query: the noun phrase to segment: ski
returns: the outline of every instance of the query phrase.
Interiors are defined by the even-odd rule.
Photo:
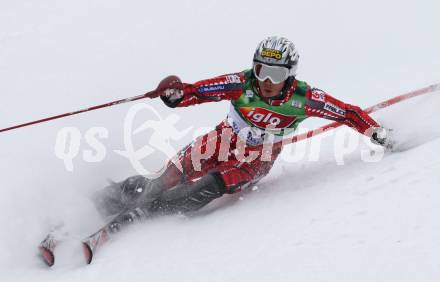
[[[109,240],[109,235],[108,226],[105,226],[93,234],[89,236],[82,240],[83,254],[84,252],[85,259],[87,264],[91,263],[94,255],[98,248],[102,246],[103,244]]]
[[[112,234],[119,232],[122,226],[136,222],[140,221],[147,218],[147,214],[140,208],[135,208],[133,209],[127,209],[119,214],[111,221],[103,227],[96,232],[82,240],[82,244],[84,256],[87,264],[91,263],[98,249],[100,249],[104,243],[108,242]]]
[[[41,257],[46,264],[50,267],[54,265],[55,261],[54,251],[56,246],[58,242],[55,238],[52,233],[49,233],[45,238],[39,245],[38,249]]]
[[[65,233],[60,233],[60,227],[58,226],[53,228],[40,243],[38,247],[38,251],[40,256],[44,262],[47,266],[52,267],[55,263],[55,249],[63,239],[65,237],[69,234]],[[108,232],[109,234],[110,223],[96,232],[82,240],[82,245],[87,264],[90,264],[92,260],[94,252],[96,252],[97,248],[107,241],[109,237]]]
[[[67,232],[63,232],[62,229],[64,225],[65,224],[61,223],[52,228],[48,234],[46,236],[40,243],[38,247],[38,249],[40,256],[46,264],[50,267],[54,265],[55,261],[55,249],[56,247],[63,237],[67,236]]]
[[[126,209],[117,215],[107,224],[94,233],[81,240],[83,252],[87,264],[91,263],[98,249],[109,240],[112,234],[119,232],[124,225],[139,221],[146,218],[146,214],[139,207],[134,209]],[[64,224],[58,224],[50,230],[50,231],[38,246],[38,252],[45,264],[51,267],[55,264],[55,250],[58,244],[68,237],[69,235],[63,228]]]

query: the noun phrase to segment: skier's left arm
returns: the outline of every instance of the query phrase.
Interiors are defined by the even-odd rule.
[[[324,91],[314,88],[307,90],[306,99],[305,112],[307,116],[319,117],[335,121],[353,128],[360,133],[370,136],[381,126],[359,107],[345,103],[333,97]]]
[[[195,82],[191,84],[182,82],[177,76],[170,76],[166,78],[159,84],[157,93],[165,104],[170,107],[184,107],[209,102],[216,102],[224,100],[234,100],[239,98],[242,93],[244,81],[244,75],[242,71],[238,73],[236,73],[221,75],[216,77]]]

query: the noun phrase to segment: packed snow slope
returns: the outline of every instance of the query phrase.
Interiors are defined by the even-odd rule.
[[[380,150],[367,142],[356,133],[344,127],[307,141],[287,147],[269,175],[256,186],[240,194],[229,195],[212,203],[194,217],[170,216],[129,228],[99,252],[91,265],[85,266],[78,241],[103,223],[89,200],[90,194],[106,185],[108,179],[119,181],[137,172],[129,160],[114,151],[125,149],[124,124],[129,112],[141,101],[0,134],[0,171],[3,175],[0,202],[0,281],[339,281],[438,281],[440,277],[440,190],[440,127],[440,93],[436,92],[388,108],[372,115],[382,124],[392,129],[396,147],[376,162],[367,161],[380,155]],[[438,82],[440,39],[437,28],[440,24],[437,1],[370,1],[363,3],[348,1],[280,1],[270,4],[266,1],[137,1],[49,1],[44,2],[18,1],[0,2],[0,128],[139,94],[152,88],[167,74],[178,74],[187,82],[249,68],[255,45],[268,34],[284,35],[295,42],[301,55],[299,77],[347,102],[365,107],[405,92]],[[224,118],[229,103],[213,103],[185,109],[168,109],[159,101],[144,101],[156,111],[142,114],[133,122],[135,126],[153,118],[179,117],[175,127],[181,131],[190,128],[185,136],[170,143],[177,149]],[[50,270],[36,257],[36,247],[51,226],[63,221],[70,237],[58,248],[56,265]],[[57,136],[66,128],[74,128],[79,135],[78,151],[69,167],[58,157]],[[96,153],[86,133],[96,128],[107,133],[99,138],[106,153],[93,161],[86,157]],[[158,169],[166,159],[163,153],[156,152],[141,162],[149,170]],[[134,141],[136,149],[144,146],[152,135],[151,131],[137,136]],[[310,119],[303,125],[310,129],[324,122]]]

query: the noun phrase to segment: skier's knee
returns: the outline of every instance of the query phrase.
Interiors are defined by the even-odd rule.
[[[196,182],[189,184],[180,184],[169,190],[164,191],[156,203],[157,204],[156,208],[165,212],[187,212],[199,210],[213,200],[220,197],[226,193],[226,188],[221,175],[217,172],[211,172],[204,176]]]
[[[116,183],[112,183],[108,186],[98,191],[93,195],[92,199],[99,213],[104,217],[120,213],[124,209],[137,207],[148,203],[156,199],[162,191],[162,187],[159,180],[152,180],[140,175],[136,175],[128,178],[122,182]]]
[[[162,187],[157,179],[149,179],[144,176],[140,175],[136,175],[128,178],[120,184],[121,200],[127,206],[137,206],[141,204],[146,201],[151,201],[158,197],[162,191]]]
[[[92,196],[92,200],[98,212],[104,217],[110,216],[116,214],[120,212],[124,209],[124,205],[121,199],[121,194],[120,183],[111,183],[111,184],[102,189],[95,192]]]

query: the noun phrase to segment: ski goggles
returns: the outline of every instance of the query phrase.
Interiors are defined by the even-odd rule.
[[[287,79],[289,75],[289,69],[283,66],[273,66],[260,63],[255,63],[253,69],[254,74],[258,80],[262,82],[268,79],[273,83],[276,84],[280,83]]]

